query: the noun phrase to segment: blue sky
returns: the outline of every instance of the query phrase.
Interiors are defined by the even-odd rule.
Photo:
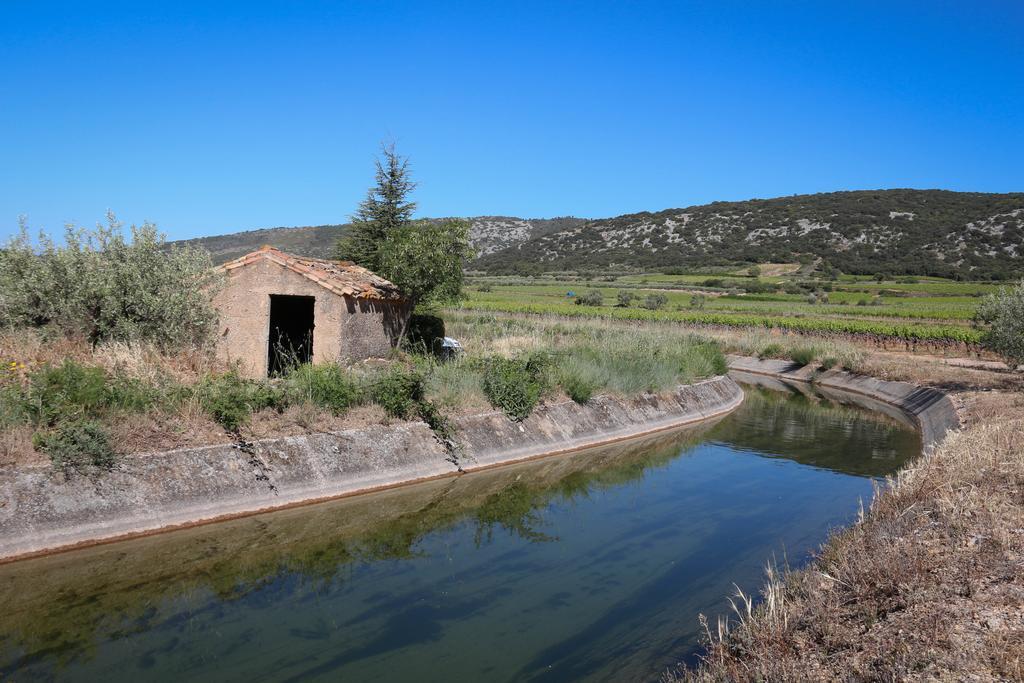
[[[1024,2],[626,2],[266,3],[121,3],[0,0],[0,238],[12,234],[22,213],[32,227],[58,231],[66,221],[93,224],[111,208],[126,222],[154,221],[173,238],[281,225],[321,224],[346,221],[372,180],[372,162],[381,140],[393,140],[414,165],[421,215],[606,216],[723,200],[849,189],[907,187],[1003,192],[1024,189]]]

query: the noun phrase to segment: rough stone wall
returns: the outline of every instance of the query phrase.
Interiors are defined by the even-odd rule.
[[[315,297],[314,311],[313,362],[355,360],[386,355],[396,341],[403,315],[407,315],[407,308],[401,304],[372,300],[359,300],[334,294],[299,274],[270,261],[259,262],[229,271],[225,286],[213,299],[220,316],[216,348],[220,358],[229,362],[240,361],[242,374],[252,377],[262,377],[267,375],[267,352],[271,294]]]
[[[356,299],[345,297],[346,314],[343,318],[341,330],[341,359],[351,361],[374,357],[384,357],[395,346],[402,331],[402,325],[411,312],[410,306],[403,303],[369,299]]]

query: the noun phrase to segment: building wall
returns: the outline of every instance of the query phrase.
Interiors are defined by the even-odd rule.
[[[242,374],[252,377],[262,377],[267,375],[267,351],[271,294],[309,296],[315,297],[314,311],[313,362],[350,361],[386,355],[394,345],[401,328],[402,316],[409,314],[406,306],[389,302],[344,297],[331,292],[295,272],[269,261],[261,261],[228,271],[226,284],[213,300],[219,314],[217,345],[218,357],[229,362],[239,362]]]

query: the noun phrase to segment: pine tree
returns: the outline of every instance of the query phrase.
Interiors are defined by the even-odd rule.
[[[408,159],[397,154],[393,144],[382,145],[383,159],[376,159],[376,185],[368,190],[366,198],[362,201],[353,217],[349,235],[339,240],[335,252],[338,259],[351,260],[371,270],[377,270],[380,264],[379,249],[386,239],[397,229],[409,223],[417,205],[407,199],[417,184],[411,180]]]

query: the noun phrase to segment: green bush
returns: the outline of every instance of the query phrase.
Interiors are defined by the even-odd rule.
[[[821,368],[824,370],[828,370],[834,367],[838,364],[838,359],[830,356],[825,358],[821,362]]]
[[[45,366],[34,371],[29,378],[28,403],[37,423],[51,425],[63,420],[76,419],[88,416],[94,416],[108,402],[107,379],[105,371],[101,368],[83,365],[73,360],[66,360],[59,366]]]
[[[654,293],[648,294],[643,303],[643,307],[650,310],[658,310],[662,308],[667,304],[668,298],[664,293]]]
[[[165,400],[165,392],[159,388],[136,378],[115,375],[107,380],[105,404],[108,408],[130,412],[144,412],[150,410]]]
[[[418,413],[418,405],[424,396],[424,375],[418,368],[395,364],[373,378],[370,385],[369,392],[371,400],[384,408],[389,415],[398,418],[406,419]]]
[[[796,363],[802,366],[806,366],[814,361],[816,354],[814,349],[807,347],[797,347],[792,350],[790,354],[791,359]]]
[[[782,346],[777,343],[769,343],[762,348],[758,355],[760,359],[779,357],[782,354],[783,350]]]
[[[636,294],[629,290],[619,290],[617,293],[617,305],[621,307],[629,307],[636,298]]]
[[[595,307],[603,305],[603,296],[601,292],[597,290],[591,290],[575,298],[575,304]]]
[[[66,470],[77,469],[87,466],[103,467],[109,469],[116,463],[116,456],[109,442],[109,438],[104,428],[97,422],[90,420],[74,420],[60,425],[54,429],[35,433],[33,437],[34,447],[48,454],[54,466]]]
[[[286,384],[289,403],[308,402],[331,411],[334,415],[339,415],[358,402],[360,395],[359,383],[342,367],[334,363],[317,365],[307,364],[300,365],[287,376]]]
[[[579,404],[585,404],[591,399],[597,388],[592,380],[579,373],[567,371],[560,372],[559,384],[569,397],[575,402]]]
[[[978,307],[977,316],[978,322],[987,327],[981,340],[984,346],[1004,358],[1011,368],[1024,363],[1024,280],[1012,288],[1001,288],[999,292],[987,296]]]
[[[525,357],[510,359],[499,357],[490,358],[485,363],[483,378],[483,389],[491,405],[504,411],[509,418],[515,421],[522,421],[533,411],[547,387],[546,374],[548,367],[548,359],[540,354],[532,354]]]
[[[30,421],[32,413],[31,407],[25,394],[17,383],[11,382],[0,382],[0,430]]]
[[[206,376],[198,388],[199,402],[204,411],[213,419],[229,431],[236,431],[251,418],[252,413],[267,408],[282,408],[285,404],[285,396],[281,390],[266,382],[249,380],[242,378],[233,370],[223,374]]]
[[[210,296],[219,280],[206,251],[169,245],[153,225],[131,226],[131,240],[124,238],[122,225],[110,214],[107,225],[90,230],[68,227],[61,245],[43,234],[38,245],[33,244],[23,223],[20,234],[0,248],[0,321],[16,326],[54,325],[68,334],[81,335],[94,342],[106,339],[131,341],[146,340],[168,349],[209,341],[217,317]]]

